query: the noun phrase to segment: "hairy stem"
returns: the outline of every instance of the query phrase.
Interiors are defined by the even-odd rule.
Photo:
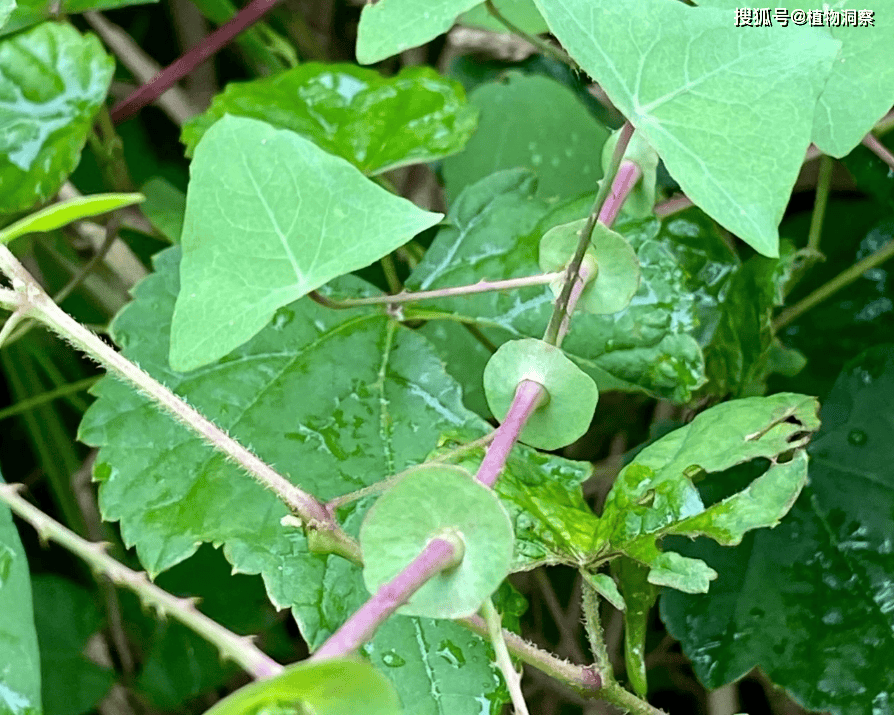
[[[565,272],[554,272],[544,274],[494,281],[482,280],[474,284],[424,291],[412,292],[404,291],[391,295],[375,296],[364,298],[336,300],[322,295],[315,291],[311,292],[310,297],[320,304],[330,308],[339,309],[345,309],[368,305],[406,303],[424,300],[458,296],[548,284],[560,276]]]
[[[178,621],[217,647],[223,656],[232,660],[256,679],[269,678],[283,671],[283,667],[257,648],[250,637],[243,637],[231,632],[197,610],[192,599],[176,597],[153,584],[141,573],[133,571],[118,562],[105,553],[103,544],[87,541],[57,522],[29,503],[17,493],[16,486],[0,484],[0,499],[16,514],[35,528],[43,539],[53,541],[83,560],[95,571],[104,575],[114,583],[134,591],[145,605],[150,606],[157,611]]]
[[[595,225],[612,191],[614,178],[618,173],[626,149],[635,128],[628,121],[622,128],[609,168],[600,186],[586,224],[581,232],[581,237],[576,250],[566,270],[566,276],[562,290],[557,300],[544,336],[544,342],[560,347],[561,342],[561,327],[566,316],[570,314],[569,303],[574,286],[578,278],[581,265]]]
[[[851,266],[823,285],[818,288],[796,304],[782,311],[773,322],[773,329],[777,332],[807,311],[855,281],[867,271],[881,264],[894,257],[894,241],[890,241],[882,247]]]
[[[135,115],[141,108],[154,101],[197,66],[210,58],[242,32],[253,25],[278,4],[282,0],[252,0],[229,21],[208,35],[204,41],[184,54],[112,109],[111,116],[113,122],[119,123]]]
[[[0,246],[0,270],[10,278],[13,284],[16,308],[38,320],[110,371],[126,381],[167,411],[176,419],[216,449],[226,455],[247,472],[260,484],[275,493],[303,522],[309,528],[328,532],[327,537],[344,547],[344,553],[353,555],[358,563],[361,559],[356,543],[343,533],[331,513],[315,498],[294,485],[220,428],[140,368],[125,358],[61,310],[26,271],[5,246]],[[0,292],[0,302],[5,308],[8,290]]]
[[[597,592],[588,584],[586,579],[582,579],[583,583],[582,602],[585,628],[592,655],[604,676],[608,679],[611,677],[611,664],[606,645],[599,611],[600,603]]]
[[[321,660],[348,655],[372,638],[379,626],[389,617],[431,578],[456,562],[457,545],[448,540],[436,537],[430,541],[417,557],[390,581],[379,588],[312,656],[311,660]]]

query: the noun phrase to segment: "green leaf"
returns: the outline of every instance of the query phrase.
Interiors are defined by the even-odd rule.
[[[622,611],[626,611],[626,603],[614,579],[606,573],[591,573],[581,570],[581,574],[592,587],[607,601],[616,609]]]
[[[449,30],[459,15],[479,4],[480,0],[378,0],[378,2],[365,5],[362,10],[358,30],[356,54],[358,63],[363,64],[375,63],[404,51],[424,44]]]
[[[379,588],[390,581],[418,556],[429,541],[439,535],[457,538],[464,547],[458,564],[434,576],[399,609],[397,613],[435,618],[458,618],[473,615],[494,592],[508,573],[513,551],[514,536],[508,514],[493,491],[479,482],[466,470],[451,465],[426,465],[415,468],[384,494],[367,514],[360,531],[360,539],[364,560],[364,580],[370,593],[376,593]]]
[[[154,177],[141,186],[140,192],[144,194],[146,200],[140,208],[154,228],[172,243],[179,243],[181,237],[186,207],[186,195],[161,177]]]
[[[373,184],[343,159],[329,155],[302,137],[255,120],[228,116],[219,121],[206,133],[193,159],[182,241],[181,279],[183,288],[176,305],[171,330],[170,366],[179,370],[195,369],[221,358],[259,332],[281,308],[336,277],[372,263],[437,222],[442,215],[427,212]]]
[[[48,232],[82,219],[98,215],[143,201],[144,197],[140,194],[100,194],[91,196],[85,196],[56,203],[18,221],[0,231],[0,244],[7,244],[13,240],[29,233]]]
[[[92,35],[82,35],[71,26],[58,23],[45,23],[28,31],[0,40],[0,180],[0,214],[23,211],[53,196],[77,165],[95,114],[104,101],[114,68],[114,62],[103,50],[100,41]]]
[[[822,152],[840,158],[856,147],[873,126],[890,108],[894,100],[894,68],[886,63],[877,63],[876,58],[889,54],[894,46],[894,4],[889,0],[882,0],[870,8],[874,13],[872,27],[829,27],[824,15],[823,26],[810,28],[816,32],[826,34],[841,42],[841,51],[833,65],[831,74],[819,98],[812,128],[812,140]],[[829,9],[840,12],[846,9],[859,11],[866,9],[866,5],[856,0],[843,0],[831,6],[821,0],[806,0],[761,2],[755,3],[736,0],[705,0],[698,5],[709,7],[722,7],[728,9],[728,17],[733,17],[734,8],[751,6],[774,9],[779,8],[822,11]]]
[[[206,715],[241,715],[280,708],[304,712],[303,704],[309,705],[315,715],[354,715],[360,710],[367,715],[400,715],[401,711],[397,696],[387,679],[367,662],[346,658],[314,662],[305,661],[288,667],[280,675],[245,686],[206,711]]]
[[[534,0],[494,0],[494,5],[500,14],[515,26],[531,35],[536,35],[548,32],[549,28],[536,6]],[[462,15],[459,19],[459,23],[502,33],[510,32],[507,27],[490,13],[483,2]]]
[[[445,431],[462,428],[478,439],[488,427],[461,406],[459,388],[444,372],[438,356],[422,337],[373,311],[330,311],[306,298],[282,309],[270,325],[230,357],[193,373],[173,373],[167,365],[167,339],[178,286],[178,247],[156,256],[157,272],[136,287],[133,301],[115,320],[110,331],[124,354],[155,376],[304,489],[325,500],[365,487],[424,460]],[[368,598],[360,569],[340,557],[309,553],[303,533],[279,522],[289,512],[281,502],[134,391],[113,378],[105,378],[93,389],[98,397],[81,422],[80,440],[100,447],[94,474],[100,482],[99,506],[105,519],[120,521],[124,540],[135,547],[143,566],[154,575],[189,557],[203,541],[219,544],[237,572],[262,575],[271,601],[279,607],[290,607],[310,648],[316,648]],[[423,619],[401,617],[401,638],[382,652],[393,652],[414,666],[385,670],[406,703],[406,692],[422,704],[415,712],[435,713],[444,697],[458,715],[480,713],[480,697],[500,698],[500,687],[489,664],[485,642],[454,624],[435,624]],[[457,676],[485,684],[472,697],[466,684],[456,691],[438,690],[441,640],[461,643],[467,665]],[[355,536],[370,500],[338,511],[345,529]],[[364,291],[358,278],[344,278],[354,294]]]
[[[537,383],[546,390],[547,397],[532,413],[520,432],[519,441],[544,450],[554,450],[569,445],[585,434],[591,423],[598,399],[598,390],[594,381],[568,358],[559,348],[534,338],[505,342],[491,358],[484,370],[484,389],[491,410],[500,422],[505,420],[520,383],[529,380]]]
[[[609,494],[594,539],[594,551],[598,554],[622,552],[651,567],[648,581],[692,593],[705,592],[717,573],[701,561],[661,551],[656,540],[667,535],[708,536],[725,545],[739,544],[747,530],[776,526],[793,504],[807,480],[807,459],[803,449],[811,433],[818,428],[815,398],[783,393],[765,398],[749,398],[723,403],[699,414],[692,422],[674,431],[645,448],[623,469]],[[770,468],[739,493],[706,508],[693,481],[760,458],[772,460]],[[795,450],[789,460],[781,457]]]
[[[88,640],[103,627],[103,618],[94,601],[95,595],[71,581],[57,576],[44,575],[32,579],[35,625],[39,638],[44,715],[78,715],[89,712],[103,699],[116,680],[115,671],[100,666],[85,657],[83,653]]]
[[[10,15],[16,7],[16,0],[0,0],[0,30],[2,30]]]
[[[109,10],[139,4],[154,3],[158,0],[62,0],[59,4],[48,3],[43,0],[16,0],[14,9],[7,24],[0,27],[0,36],[15,32],[46,20],[55,20],[60,14],[69,15],[91,11],[98,11]]]
[[[37,634],[35,630],[31,586],[27,559],[9,509],[4,503],[0,508],[0,635],[0,711],[14,715],[39,715],[41,711],[41,673]]]
[[[635,248],[643,276],[639,290],[629,307],[611,316],[575,315],[563,347],[566,354],[596,381],[599,389],[643,390],[683,402],[704,380],[704,363],[698,341],[710,339],[712,326],[716,325],[718,298],[738,262],[714,226],[676,217],[659,226],[656,220],[620,223],[614,227]],[[538,249],[542,235],[552,227],[587,215],[592,197],[553,209],[536,198],[536,180],[528,171],[501,171],[467,188],[450,208],[447,227],[441,229],[425,257],[406,282],[409,289],[432,289],[472,283],[484,277],[492,280],[539,274]],[[542,336],[552,310],[552,294],[546,285],[502,293],[492,293],[427,301],[422,308],[405,307],[405,314],[429,317],[448,316],[475,324],[492,343],[499,345],[509,339]]]
[[[811,139],[816,104],[840,48],[840,42],[803,27],[736,28],[729,12],[688,6],[672,0],[536,0],[540,9],[560,43],[602,87],[612,101],[654,148],[685,193],[712,217],[766,256],[778,255],[778,227]],[[718,127],[723,127],[724,141],[718,141]]]
[[[891,515],[894,510],[894,448],[890,436],[894,423],[894,346],[884,345],[868,351],[844,370],[823,407],[821,429],[810,446],[810,482],[787,517],[778,528],[750,533],[737,549],[720,548],[703,539],[674,545],[683,553],[705,559],[720,575],[709,595],[693,597],[666,591],[661,598],[662,617],[693,662],[697,675],[710,689],[734,681],[757,665],[807,709],[849,715],[886,710],[894,698],[894,671],[880,666],[879,655],[894,648],[894,603],[889,583],[894,564],[891,549]]]
[[[536,196],[547,199],[573,197],[596,189],[597,182],[602,176],[601,159],[602,147],[609,134],[601,124],[597,122],[571,90],[550,78],[510,71],[501,80],[481,85],[470,94],[469,101],[481,112],[478,128],[462,153],[444,160],[444,175],[448,199],[452,200],[466,187],[501,169],[524,167],[536,174],[540,180]]]
[[[476,126],[477,112],[466,103],[465,93],[459,83],[442,77],[428,67],[407,67],[394,77],[384,77],[375,71],[346,64],[306,63],[272,77],[231,84],[215,97],[210,108],[184,125],[182,139],[190,156],[207,130],[225,114],[263,120],[278,128],[296,132],[326,151],[348,160],[365,174],[373,175],[410,164],[432,161],[462,150]]]
[[[625,661],[627,677],[634,689],[641,697],[646,697],[648,690],[645,659],[645,643],[648,630],[650,612],[658,596],[658,590],[647,578],[650,572],[649,568],[623,557],[612,562],[612,570],[618,578],[622,594],[627,607],[624,612],[625,638]]]

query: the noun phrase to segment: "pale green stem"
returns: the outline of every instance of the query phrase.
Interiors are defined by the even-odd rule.
[[[0,410],[0,421],[37,408],[54,400],[84,391],[90,387],[98,381],[99,377],[89,377],[73,383],[69,383],[22,401]]]
[[[529,34],[513,23],[501,13],[491,0],[485,0],[485,7],[492,16],[512,33],[524,40],[545,54],[569,66],[574,70],[579,71],[580,68],[576,61],[561,48],[554,45],[534,35]]]
[[[794,305],[782,311],[775,319],[773,323],[774,332],[777,332],[804,313],[855,281],[867,271],[894,257],[894,239],[882,247],[851,266],[823,285]]]
[[[507,290],[547,284],[563,276],[565,271],[555,272],[495,281],[482,280],[474,284],[417,292],[404,291],[391,295],[375,296],[364,298],[335,300],[317,293],[311,297],[319,303],[327,307],[338,309],[345,309],[368,305],[404,303],[496,291]]]
[[[811,253],[818,254],[821,235],[831,185],[831,181],[834,162],[832,158],[824,155],[820,160],[815,200],[808,237],[807,246]]]
[[[342,555],[358,563],[362,561],[356,543],[342,531],[332,515],[317,499],[297,487],[179,397],[140,368],[125,358],[61,310],[26,271],[5,246],[0,246],[0,270],[10,278],[13,284],[14,308],[38,320],[103,366],[108,371],[118,375],[171,414],[175,418],[216,449],[226,455],[247,472],[261,485],[275,493],[304,523],[308,528],[326,532],[330,540]],[[0,294],[0,305],[6,307],[10,291],[2,290]]]
[[[491,642],[495,653],[495,662],[503,675],[516,715],[530,715],[521,689],[521,680],[520,675],[515,669],[507,649],[506,643],[502,635],[501,618],[490,599],[486,599],[482,606],[481,613],[487,625]]]
[[[587,583],[586,579],[582,579],[582,605],[585,627],[591,651],[603,676],[607,680],[612,679],[612,675],[610,659],[606,648],[599,610],[600,604],[597,592]]]
[[[19,495],[16,490],[17,485],[4,484],[0,486],[0,501],[5,502],[12,511],[35,528],[42,539],[53,541],[83,560],[95,571],[104,575],[114,583],[134,591],[145,605],[178,621],[217,647],[223,656],[232,660],[256,679],[269,678],[282,672],[283,667],[257,648],[250,637],[242,637],[226,629],[197,610],[192,599],[176,597],[153,584],[143,574],[129,569],[106,554],[103,544],[86,541],[36,508]]]

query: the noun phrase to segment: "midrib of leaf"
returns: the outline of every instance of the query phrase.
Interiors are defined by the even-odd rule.
[[[422,632],[420,621],[418,617],[413,617],[413,624],[417,643],[420,653],[420,658],[425,668],[426,674],[430,683],[430,692],[432,699],[437,705],[440,715],[447,715],[444,710],[443,703],[443,697],[437,686],[437,676],[430,664],[428,658],[430,651],[429,647]]]
[[[378,377],[374,387],[379,392],[380,412],[380,436],[384,449],[388,474],[396,474],[393,444],[393,431],[391,419],[388,408],[389,402],[385,393],[385,381],[387,367],[392,349],[398,322],[389,319],[386,329],[385,344],[382,351],[382,359],[378,373]]]

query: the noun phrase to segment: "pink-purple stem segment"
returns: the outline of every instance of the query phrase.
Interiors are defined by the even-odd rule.
[[[431,540],[415,559],[389,582],[380,587],[374,595],[368,600],[313,654],[311,660],[321,660],[348,655],[372,638],[377,628],[431,578],[445,569],[455,560],[456,546],[448,540],[436,538]]]
[[[245,30],[253,25],[278,4],[282,0],[253,0],[237,13],[233,18],[210,34],[198,44],[172,63],[118,104],[111,111],[111,120],[117,124],[135,115],[140,109],[156,100],[177,82],[215,54]]]

